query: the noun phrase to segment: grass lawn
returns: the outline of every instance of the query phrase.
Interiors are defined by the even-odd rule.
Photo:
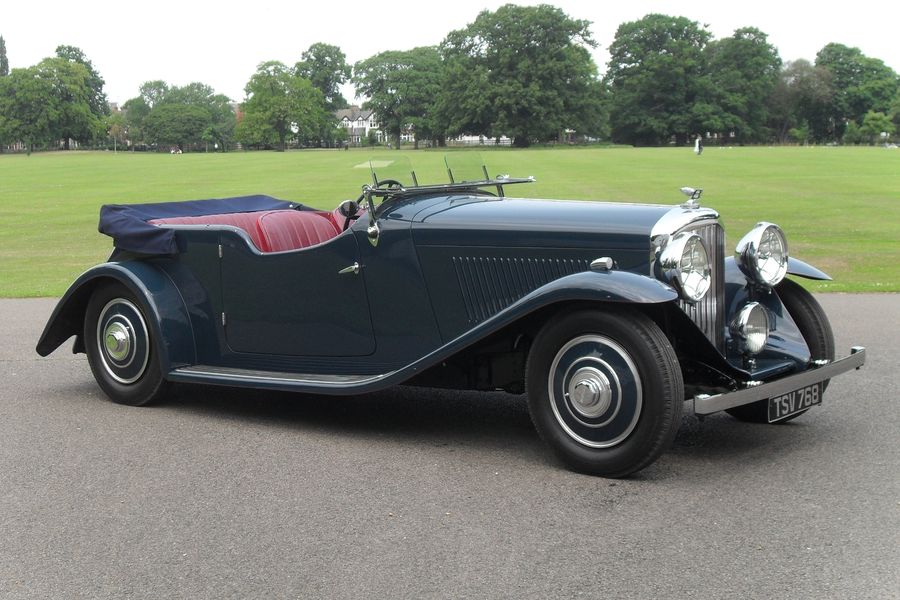
[[[877,148],[708,148],[699,158],[689,149],[585,149],[575,148],[480,151],[492,174],[535,175],[538,183],[510,188],[510,193],[530,197],[585,199],[674,204],[684,200],[678,189],[686,185],[704,188],[703,204],[717,208],[726,227],[729,248],[760,219],[775,222],[786,231],[792,254],[831,274],[835,281],[809,285],[815,291],[900,291],[900,151]],[[369,160],[370,150],[216,154],[48,153],[30,156],[0,155],[0,297],[59,296],[80,272],[107,258],[112,240],[96,232],[98,212],[102,204],[227,197],[261,193],[330,210],[344,199],[357,197],[361,185],[368,181],[368,171],[354,167]],[[409,157],[422,182],[444,180],[443,151],[394,152]]]

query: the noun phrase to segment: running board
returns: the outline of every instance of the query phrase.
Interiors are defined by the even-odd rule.
[[[385,381],[398,371],[375,375],[352,375],[310,374],[264,371],[205,365],[195,365],[175,369],[168,374],[168,379],[175,382],[198,383],[283,390],[288,391],[303,391],[327,394],[347,394],[367,392],[391,385]]]

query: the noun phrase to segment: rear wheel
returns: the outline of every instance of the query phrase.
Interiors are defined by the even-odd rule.
[[[796,282],[785,278],[775,289],[779,297],[800,331],[810,351],[812,360],[835,360],[835,348],[833,335],[827,315],[812,295]],[[726,410],[729,414],[743,421],[762,423],[768,423],[768,400],[762,400],[754,403]],[[805,410],[777,422],[784,423],[804,414]],[[820,384],[819,397],[823,394],[828,384],[828,379]]]
[[[92,295],[86,311],[83,333],[86,353],[93,374],[99,386],[109,398],[118,403],[135,406],[146,405],[160,398],[166,390],[167,384],[162,375],[154,342],[145,316],[146,312],[132,292],[120,283],[111,283],[99,287]]]
[[[670,445],[680,424],[683,405],[683,384],[679,365],[671,345],[655,323],[641,313],[617,309],[604,312],[594,310],[574,312],[548,322],[534,340],[526,368],[526,383],[530,413],[537,430],[558,457],[572,470],[609,477],[624,477],[649,465]]]

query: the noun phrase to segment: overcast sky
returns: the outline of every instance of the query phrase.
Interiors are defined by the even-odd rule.
[[[340,46],[351,64],[384,50],[405,50],[418,46],[438,44],[448,32],[471,23],[481,10],[494,9],[507,2],[488,0],[449,0],[440,2],[395,0],[324,2],[259,0],[239,3],[180,0],[124,1],[103,3],[48,0],[14,2],[6,0],[0,13],[0,34],[5,38],[10,68],[27,67],[54,53],[57,44],[79,46],[105,79],[108,99],[121,103],[137,94],[140,83],[157,78],[179,86],[198,80],[240,102],[244,86],[259,62],[276,59],[292,66],[312,43],[324,42]],[[607,50],[619,25],[653,13],[683,16],[706,25],[716,38],[730,36],[737,27],[754,26],[767,33],[784,61],[801,58],[812,60],[825,43],[836,42],[858,47],[867,55],[881,60],[900,73],[900,42],[895,35],[900,18],[900,4],[895,0],[808,3],[764,0],[735,1],[684,0],[677,2],[646,0],[587,1],[557,0],[553,3],[572,17],[591,21],[593,34],[599,45],[594,54],[601,73],[606,70]],[[524,6],[541,2],[520,1]],[[352,87],[344,94],[352,99]]]

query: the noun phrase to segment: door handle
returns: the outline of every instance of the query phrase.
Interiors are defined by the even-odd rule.
[[[358,262],[356,262],[351,265],[342,269],[337,273],[342,274],[349,274],[351,273],[357,275],[360,273],[361,268]]]

